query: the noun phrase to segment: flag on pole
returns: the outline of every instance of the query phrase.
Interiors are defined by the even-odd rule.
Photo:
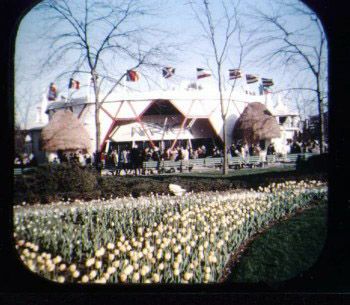
[[[50,101],[54,101],[57,97],[57,88],[55,84],[54,83],[50,83],[48,95],[48,100]]]
[[[229,79],[232,80],[237,79],[242,77],[241,73],[242,75],[242,73],[240,69],[229,69]]]
[[[68,88],[71,89],[71,88],[79,90],[77,89],[80,89],[80,82],[76,80],[75,80],[72,78],[70,78],[69,84]]]
[[[262,83],[264,87],[266,87],[273,86],[274,84],[272,79],[262,78]]]
[[[175,68],[171,67],[164,67],[162,70],[162,74],[164,78],[169,78],[175,74]]]
[[[132,82],[138,81],[140,77],[138,72],[134,70],[128,70],[127,73],[127,79],[125,80],[129,81],[133,81]]]
[[[212,75],[210,71],[202,68],[197,68],[197,79],[199,79],[211,76]]]
[[[263,90],[264,94],[272,93],[272,91],[270,87],[267,87],[263,86]]]
[[[258,77],[256,75],[250,74],[246,74],[246,78],[247,84],[250,84],[258,82]]]
[[[262,83],[259,87],[260,95],[272,93],[272,91],[270,87],[271,86],[263,86]]]

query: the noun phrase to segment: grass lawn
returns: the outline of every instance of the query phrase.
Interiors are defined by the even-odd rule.
[[[227,279],[228,282],[276,282],[290,279],[305,271],[315,264],[322,251],[326,237],[327,204],[324,201],[322,204],[304,211],[300,214],[280,223],[275,225],[260,235],[248,246],[239,263],[234,265]]]

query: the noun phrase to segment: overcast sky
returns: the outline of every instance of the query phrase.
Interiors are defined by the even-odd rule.
[[[139,90],[157,89],[177,85],[184,81],[196,81],[196,67],[215,69],[212,53],[209,43],[202,37],[203,32],[187,0],[155,0],[145,2],[158,8],[157,14],[150,17],[145,17],[136,21],[162,30],[159,35],[148,37],[150,43],[164,41],[164,44],[171,43],[181,46],[179,51],[172,51],[174,56],[159,59],[159,64],[176,67],[176,73],[174,77],[164,81],[161,76],[161,70],[146,70],[140,69],[141,81],[127,85]],[[60,94],[67,96],[69,75],[58,78],[59,73],[72,69],[71,62],[75,58],[64,58],[54,67],[47,69],[41,69],[50,50],[50,44],[45,37],[66,29],[51,26],[50,16],[42,11],[31,10],[22,20],[17,34],[15,60],[16,81],[15,85],[16,98],[21,98],[21,103],[27,103],[26,98],[39,102],[43,94],[47,93],[48,87],[51,82],[56,82]],[[272,65],[267,62],[260,63],[261,55],[267,52],[270,46],[262,46],[251,51],[242,64],[241,69],[246,73],[256,74],[261,77],[273,78],[275,84],[274,91],[282,90],[293,85],[299,85],[301,81],[305,83],[312,82],[306,73],[299,73],[301,67],[290,68],[286,71],[279,65]],[[255,19],[249,15],[254,7],[266,12],[276,11],[283,14],[284,6],[275,6],[275,1],[265,0],[255,1],[252,7],[252,1],[242,0],[239,7],[239,16],[244,28],[242,34],[243,40],[247,39],[247,33],[257,25]],[[300,29],[304,31],[308,29],[307,42],[318,41],[313,28],[309,27],[310,22],[307,18],[291,17],[285,21],[291,30]],[[224,77],[228,78],[228,69],[237,68],[239,48],[236,36],[230,45],[228,55],[223,67]],[[111,57],[107,57],[112,73],[116,76],[126,70],[132,63],[125,60],[120,61]],[[214,18],[219,20],[223,13],[220,1],[212,1],[211,7]],[[89,76],[75,75],[83,87],[75,96],[83,96],[87,94],[85,87],[89,82]],[[218,22],[218,39],[223,38],[223,24]],[[215,85],[215,70],[214,76],[203,81],[208,85]],[[92,34],[92,39],[98,39],[99,29]],[[245,80],[238,82],[238,86],[246,86]],[[257,83],[249,87],[252,91],[257,89]],[[31,121],[35,119],[35,110],[30,116]],[[80,5],[81,0],[71,0],[75,4]],[[308,111],[315,113],[316,108],[312,106]],[[290,101],[290,106],[294,107],[294,101]],[[259,28],[264,31],[269,28]]]

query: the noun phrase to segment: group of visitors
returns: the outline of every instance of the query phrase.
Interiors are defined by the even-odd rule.
[[[317,140],[310,140],[301,142],[294,140],[295,141],[289,140],[287,142],[287,148],[288,146],[287,153],[295,154],[296,153],[320,153],[320,146]],[[327,146],[324,147],[327,149]]]
[[[103,167],[114,167],[118,175],[122,173],[129,174],[133,173],[136,175],[143,174],[142,167],[143,162],[152,161],[177,161],[181,160],[186,161],[190,159],[195,159],[209,157],[220,157],[223,155],[222,151],[216,146],[209,150],[204,144],[195,148],[186,147],[179,145],[176,147],[171,147],[161,150],[157,147],[147,147],[143,149],[139,148],[135,144],[132,149],[125,148],[118,151],[114,149],[108,154],[103,153],[102,157]]]
[[[197,158],[200,156],[206,156],[206,150],[204,146],[194,150],[187,147],[185,148],[181,146],[174,148],[168,148],[162,151],[157,147],[147,147],[143,149],[138,148],[135,144],[131,149],[125,148],[119,151],[114,149],[107,155],[103,154],[103,158],[105,162],[104,166],[112,165],[116,170],[116,174],[120,174],[124,171],[125,174],[133,173],[137,175],[143,174],[142,170],[142,166],[143,162],[152,161],[156,161],[169,160],[174,161],[183,160],[185,161],[191,158]]]
[[[17,154],[15,157],[14,163],[15,167],[25,167],[36,166],[37,164],[36,159],[33,153],[27,154],[29,153],[25,153],[21,154]]]
[[[246,143],[242,144],[241,142],[236,144],[232,144],[230,148],[230,153],[233,158],[238,156],[244,159],[248,156],[260,156],[264,160],[267,155],[275,155],[277,154],[273,143],[269,143],[269,144],[266,148],[262,147],[258,144],[253,144],[249,145]],[[320,153],[320,147],[317,140],[311,140],[303,142],[300,142],[296,140],[289,140],[288,138],[285,148],[286,148],[284,152],[281,152],[282,156],[284,154],[313,153]]]
[[[58,151],[57,155],[58,156],[53,158],[52,163],[57,164],[67,163],[74,164],[82,166],[91,166],[92,164],[92,157],[91,155],[87,153],[83,153],[82,151],[72,152],[66,152]]]
[[[165,161],[167,160],[174,161],[194,159],[209,157],[223,157],[223,150],[214,145],[212,148],[208,148],[204,145],[199,146],[196,148],[184,147],[180,145],[176,147],[170,147],[162,151],[157,147],[147,147],[143,149],[139,148],[136,144],[131,149],[125,148],[118,151],[114,149],[108,154],[102,153],[102,158],[103,167],[115,168],[116,172],[118,175],[123,173],[139,175],[144,173],[142,166],[143,162],[152,161]],[[246,143],[238,142],[231,145],[227,153],[233,157],[240,157],[245,159],[249,156],[259,156],[262,162],[266,161],[266,155],[275,155],[276,151],[273,143],[269,143],[266,147],[262,147],[258,144],[253,144],[249,145]],[[319,147],[317,141],[311,141],[303,143],[287,140],[287,153],[299,153],[310,152],[315,153],[319,152]]]
[[[114,148],[108,153],[102,152],[100,156],[101,168],[113,168],[118,175],[123,173],[139,175],[144,173],[143,166],[143,162],[152,161],[177,161],[181,160],[186,161],[193,159],[211,157],[215,158],[224,156],[224,150],[214,145],[207,146],[200,144],[197,148],[179,145],[176,147],[170,147],[163,150],[157,147],[146,147],[142,149],[135,145],[130,149],[126,147],[118,151]],[[260,156],[262,161],[266,161],[266,155],[276,155],[276,151],[273,143],[269,143],[267,147],[256,144],[249,145],[244,142],[236,142],[230,146],[227,152],[232,157],[240,157],[244,160],[250,156]],[[95,153],[91,155],[84,151],[70,152],[57,151],[57,156],[49,161],[56,164],[63,163],[77,164],[80,166],[93,166],[94,162],[98,160],[95,155]],[[320,153],[320,147],[317,140],[302,141],[292,140],[287,140],[286,150],[282,154],[310,153]],[[25,153],[20,155],[16,155],[15,162],[15,166],[19,167],[36,165],[36,161],[34,155]]]

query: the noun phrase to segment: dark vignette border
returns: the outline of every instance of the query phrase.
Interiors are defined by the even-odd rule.
[[[302,0],[311,8],[318,13],[327,35],[329,51],[329,130],[330,134],[329,193],[329,213],[327,242],[318,262],[300,278],[288,281],[274,287],[265,284],[193,285],[161,285],[157,286],[111,285],[98,286],[92,285],[61,285],[48,281],[24,268],[18,259],[12,238],[12,211],[11,204],[13,188],[13,178],[12,169],[14,149],[14,59],[16,32],[22,18],[39,0],[1,0],[0,5],[1,16],[0,21],[1,46],[0,61],[0,91],[2,95],[2,111],[0,111],[1,174],[0,195],[0,260],[2,267],[0,273],[0,300],[4,300],[3,304],[33,304],[108,303],[131,303],[136,304],[161,303],[176,304],[188,302],[192,303],[251,304],[261,303],[294,304],[328,304],[333,303],[342,304],[349,300],[350,283],[349,276],[349,257],[347,249],[349,226],[349,196],[347,192],[347,176],[349,168],[346,158],[348,150],[348,134],[349,130],[346,110],[347,96],[349,84],[348,78],[350,23],[350,14],[342,1],[320,0]]]

